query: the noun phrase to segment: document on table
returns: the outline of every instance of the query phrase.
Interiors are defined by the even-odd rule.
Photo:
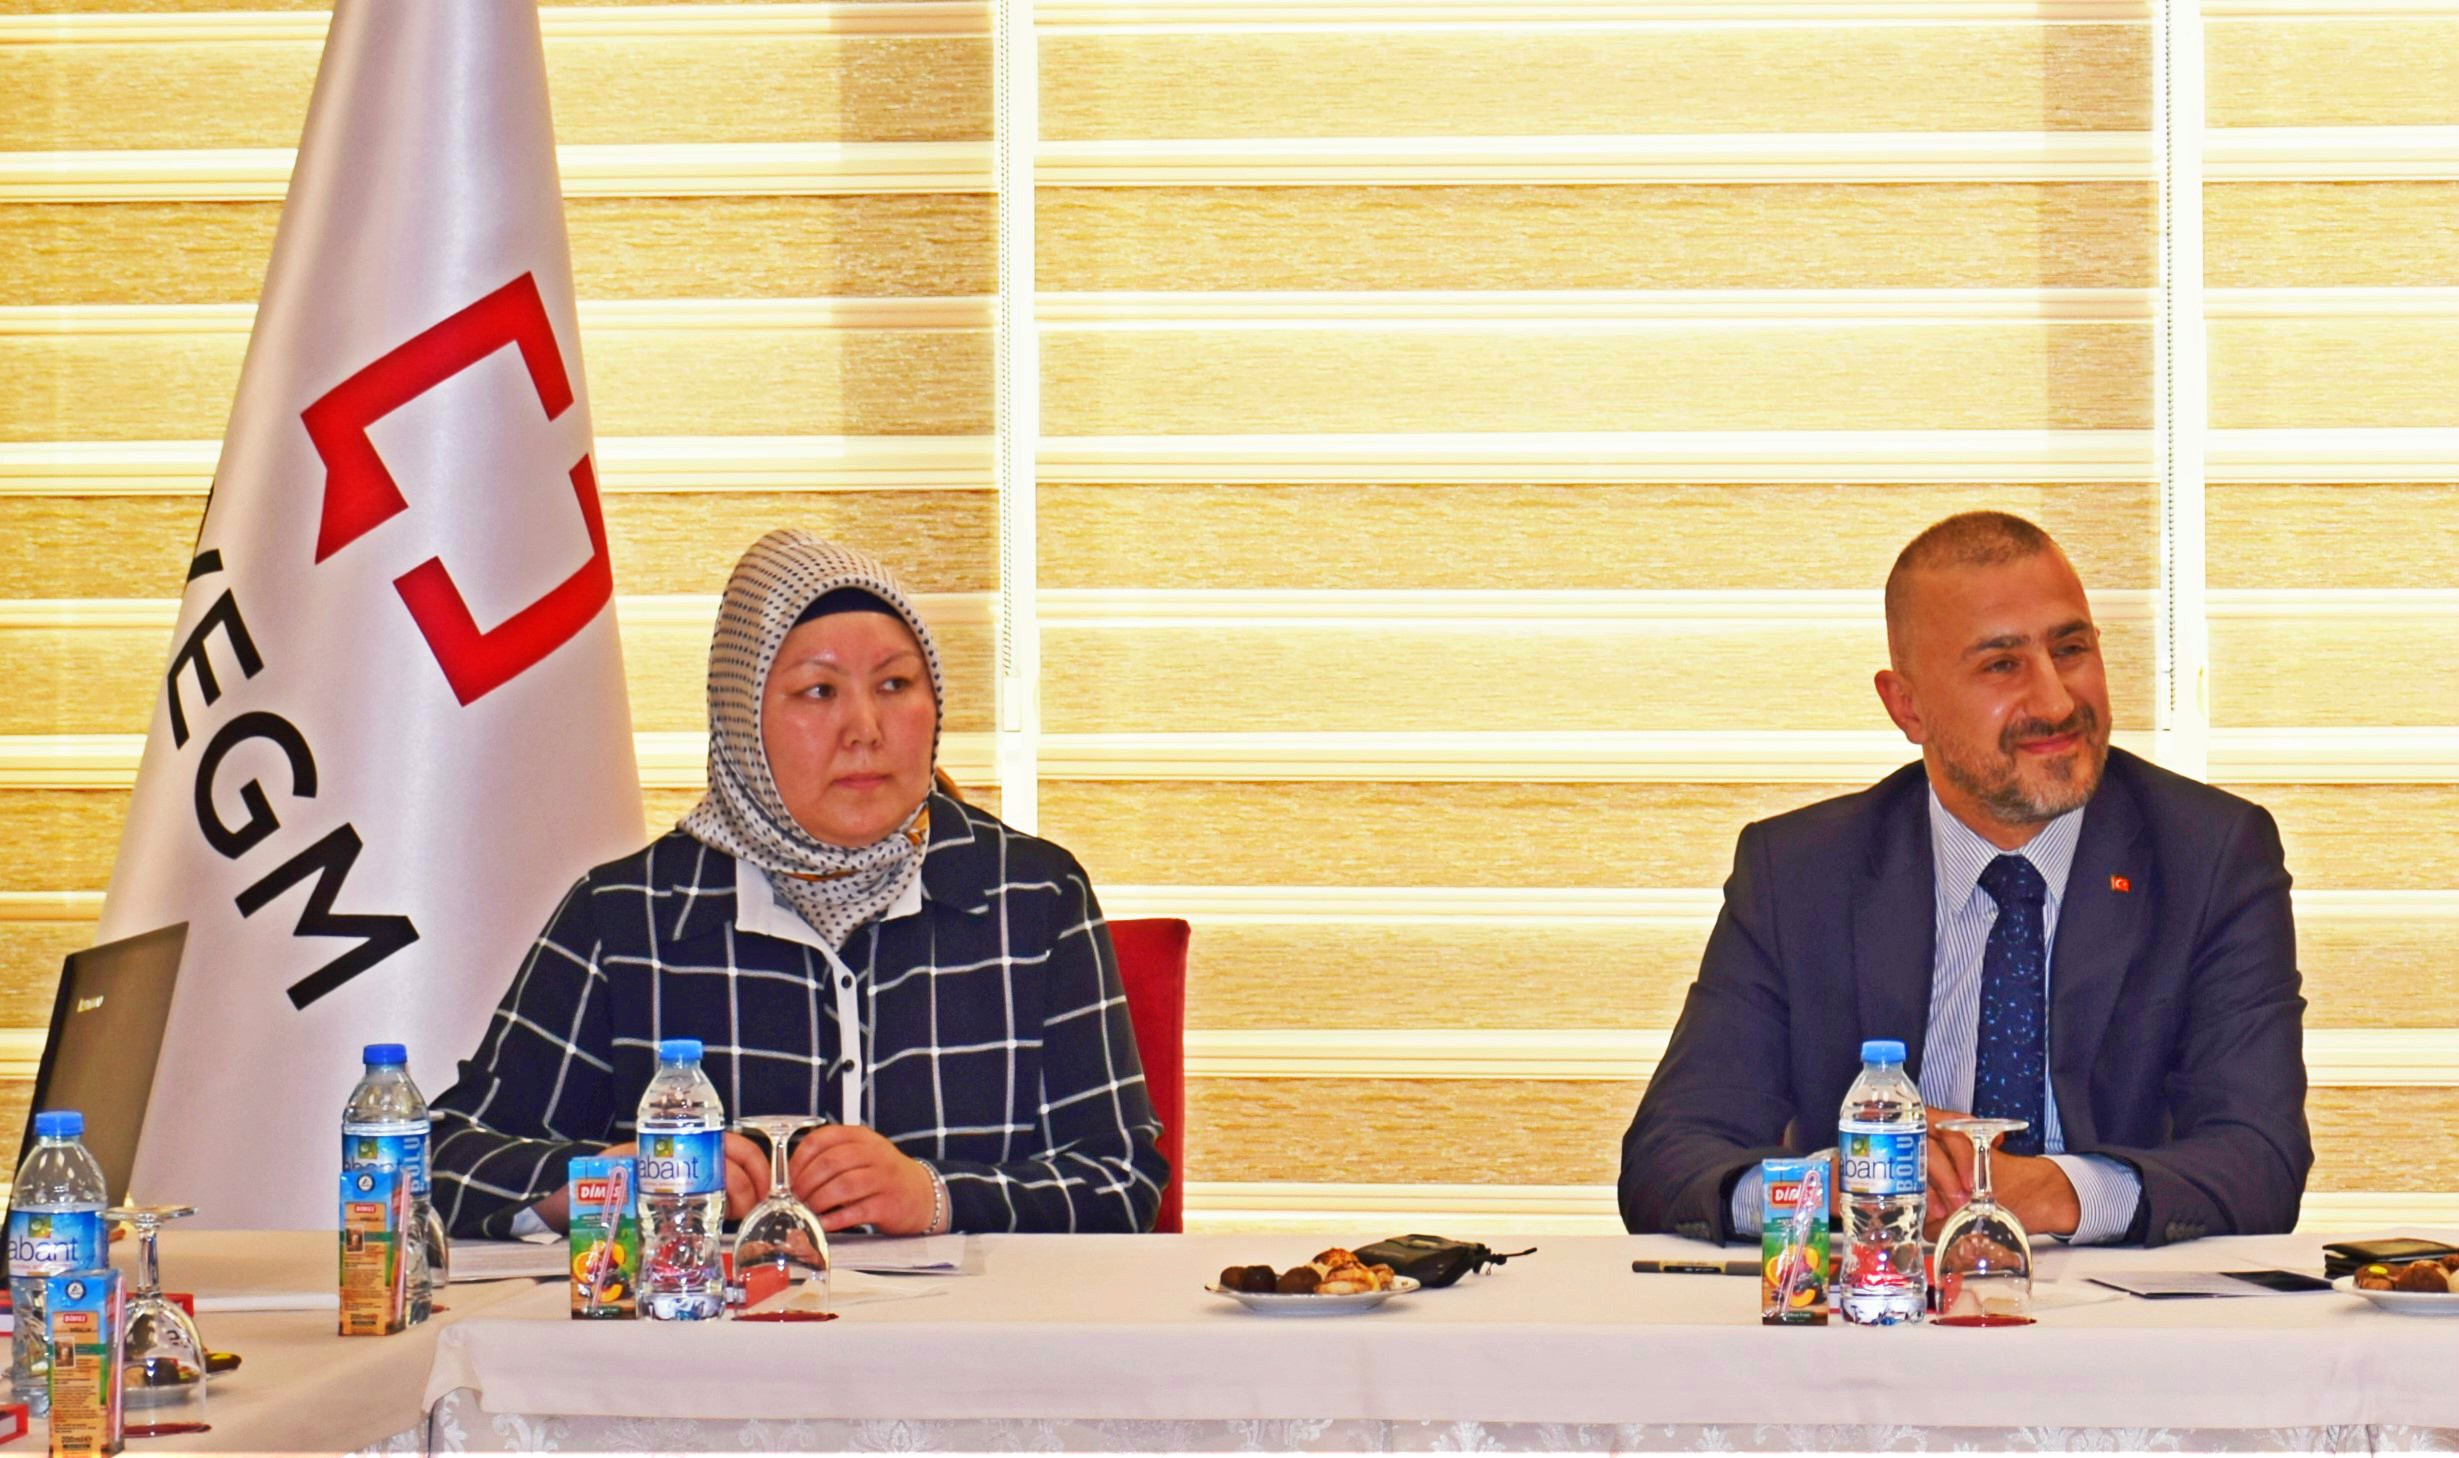
[[[833,1263],[839,1269],[897,1276],[956,1276],[981,1274],[983,1265],[978,1246],[963,1234],[907,1238],[838,1236],[829,1243]],[[558,1239],[549,1241],[462,1241],[452,1245],[450,1274],[452,1282],[556,1278],[566,1274],[570,1258],[567,1243]]]
[[[194,1311],[205,1314],[319,1311],[337,1310],[339,1303],[338,1290],[292,1292],[268,1291],[222,1294],[197,1294],[190,1298]],[[0,1337],[13,1335],[13,1312],[0,1309]]]
[[[842,1306],[916,1299],[942,1295],[949,1289],[943,1284],[910,1279],[884,1278],[847,1268],[842,1268],[831,1273],[829,1295],[831,1305]]]
[[[506,1241],[472,1240],[454,1242],[450,1248],[450,1281],[454,1283],[529,1278],[551,1278],[566,1275],[571,1258],[567,1242],[559,1237],[549,1240],[524,1240]]]
[[[2167,1271],[2119,1273],[2089,1277],[2090,1282],[2133,1295],[2150,1299],[2261,1297],[2298,1294],[2307,1289],[2330,1290],[2327,1283],[2317,1282],[2310,1287],[2265,1284],[2291,1273],[2275,1272],[2222,1273],[2218,1272]]]
[[[838,1236],[830,1241],[830,1254],[835,1268],[883,1275],[950,1276],[982,1274],[983,1264],[980,1248],[970,1237],[952,1234],[926,1237]]]
[[[299,1292],[258,1292],[219,1295],[201,1294],[193,1298],[194,1309],[200,1313],[243,1313],[335,1310],[339,1304],[338,1290]]]

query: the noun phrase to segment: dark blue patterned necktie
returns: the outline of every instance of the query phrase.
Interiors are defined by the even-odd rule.
[[[2000,855],[1982,872],[1978,882],[2000,908],[1986,943],[1982,973],[1973,1096],[1973,1114],[2027,1120],[2028,1129],[2005,1136],[2000,1148],[2015,1155],[2037,1155],[2043,1152],[2046,1077],[2045,1036],[2046,955],[2043,914],[2047,883],[2030,861],[2017,855]]]

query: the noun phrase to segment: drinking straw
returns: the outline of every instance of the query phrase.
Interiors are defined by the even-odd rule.
[[[620,1235],[620,1219],[617,1192],[629,1183],[611,1168],[605,1181],[606,1203],[600,1214],[600,1223],[605,1235],[595,1244],[588,1278],[584,1309],[586,1314],[594,1316],[601,1307],[600,1297],[607,1265]],[[641,1255],[645,1266],[646,1251]]]

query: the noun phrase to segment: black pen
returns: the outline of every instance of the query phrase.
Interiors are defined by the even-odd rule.
[[[1758,1276],[1762,1270],[1758,1261],[1664,1261],[1645,1259],[1634,1259],[1631,1266],[1633,1273],[1692,1274],[1738,1276]]]

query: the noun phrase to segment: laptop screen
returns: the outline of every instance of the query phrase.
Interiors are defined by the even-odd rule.
[[[124,1203],[183,951],[186,926],[180,923],[67,956],[21,1149],[32,1149],[31,1111],[74,1108],[85,1116],[84,1142],[101,1166],[112,1203]]]

